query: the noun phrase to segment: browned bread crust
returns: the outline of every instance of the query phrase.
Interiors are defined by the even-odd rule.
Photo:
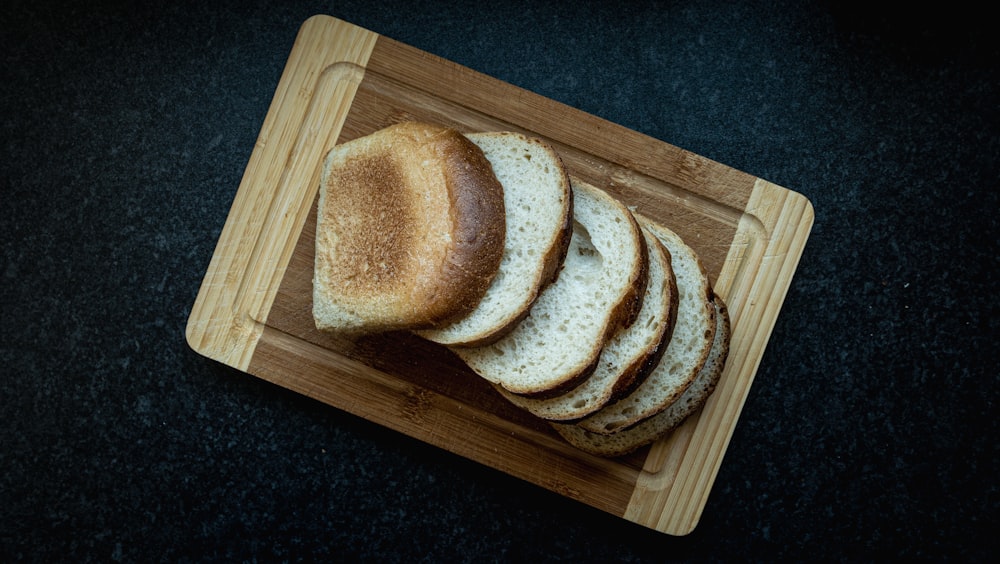
[[[502,188],[481,150],[456,130],[429,124],[404,122],[334,147],[325,160],[318,207],[314,285],[314,318],[319,329],[352,333],[439,327],[467,314],[478,304],[499,268],[505,238],[505,214]]]
[[[716,308],[712,305],[713,293],[711,283],[698,255],[673,231],[640,215],[639,221],[670,250],[679,296],[678,311],[674,329],[664,354],[665,361],[661,361],[631,393],[578,422],[579,426],[593,433],[611,434],[665,409],[691,384],[708,357],[716,330]]]
[[[526,315],[542,290],[555,280],[564,261],[572,234],[573,200],[569,177],[557,152],[543,140],[514,132],[466,133],[469,139],[483,150],[504,190],[507,226],[504,255],[497,276],[478,307],[470,315],[447,327],[416,332],[422,337],[447,346],[476,347],[491,344],[511,332]]]
[[[716,310],[715,322],[717,326],[711,352],[692,384],[673,402],[664,410],[629,427],[609,435],[590,432],[576,425],[550,422],[551,426],[569,443],[586,452],[605,457],[622,456],[667,436],[675,430],[690,416],[703,407],[719,382],[729,354],[731,331],[730,319],[726,305],[720,297],[713,295],[712,302]]]
[[[516,405],[543,419],[564,422],[580,420],[630,392],[656,367],[668,346],[676,320],[678,301],[678,294],[669,252],[657,237],[643,229],[649,258],[649,277],[639,317],[632,325],[617,332],[602,348],[596,369],[578,386],[561,395],[549,398],[530,398],[508,392],[501,386],[495,386],[499,393]]]
[[[627,207],[604,191],[577,179],[572,179],[574,222],[574,231],[562,270],[556,282],[546,288],[532,306],[530,313],[503,339],[484,347],[452,349],[471,369],[491,383],[501,385],[510,393],[536,398],[557,396],[577,386],[594,372],[604,343],[620,328],[629,326],[638,315],[648,279],[648,254],[640,226]]]

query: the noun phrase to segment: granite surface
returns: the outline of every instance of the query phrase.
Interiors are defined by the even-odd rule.
[[[430,1],[78,3],[14,0],[0,13],[0,312],[0,561],[624,561],[983,561],[998,553],[997,367],[1000,134],[998,51],[987,16],[959,3],[931,4],[933,10],[884,13],[827,2],[495,2],[464,9]],[[316,13],[329,14],[802,193],[815,205],[816,223],[702,517],[693,534],[677,538],[649,531],[207,360],[185,344],[185,323],[300,23]]]

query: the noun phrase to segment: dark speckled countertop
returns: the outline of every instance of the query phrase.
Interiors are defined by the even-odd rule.
[[[495,2],[465,10],[434,2],[276,2],[56,3],[9,2],[0,16],[0,151],[0,560],[99,562],[327,560],[452,561],[776,561],[986,560],[998,552],[997,358],[1000,143],[999,54],[987,16],[951,2],[920,12],[876,12],[822,2]],[[815,205],[815,225],[698,528],[678,539],[649,531],[206,360],[185,343],[185,323],[300,23],[316,13],[327,13],[802,193]]]

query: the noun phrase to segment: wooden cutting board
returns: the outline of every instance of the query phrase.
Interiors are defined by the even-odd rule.
[[[316,15],[301,26],[188,321],[186,336],[192,348],[205,356],[630,521],[673,535],[689,534],[699,520],[813,222],[813,207],[802,195],[334,18]],[[409,335],[391,335],[350,340],[317,333],[310,314],[316,199],[323,155],[334,145],[406,119],[434,122],[466,131],[513,130],[543,138],[558,150],[573,175],[600,186],[639,211],[673,229],[701,255],[717,291],[728,303],[733,331],[730,356],[719,386],[705,407],[668,438],[627,457],[607,460],[585,454],[564,443],[547,425],[507,403],[444,348]]]

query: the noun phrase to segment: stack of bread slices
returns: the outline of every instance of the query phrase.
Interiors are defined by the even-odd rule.
[[[569,176],[557,152],[544,141],[515,132],[465,133],[429,123],[403,122],[332,148],[324,163],[317,221],[313,314],[318,329],[353,334],[406,330],[448,348],[513,404],[545,420],[573,446],[600,456],[623,456],[666,435],[702,406],[715,387],[728,355],[730,328],[726,306],[713,289],[698,255],[671,230],[635,212],[603,190]]]

